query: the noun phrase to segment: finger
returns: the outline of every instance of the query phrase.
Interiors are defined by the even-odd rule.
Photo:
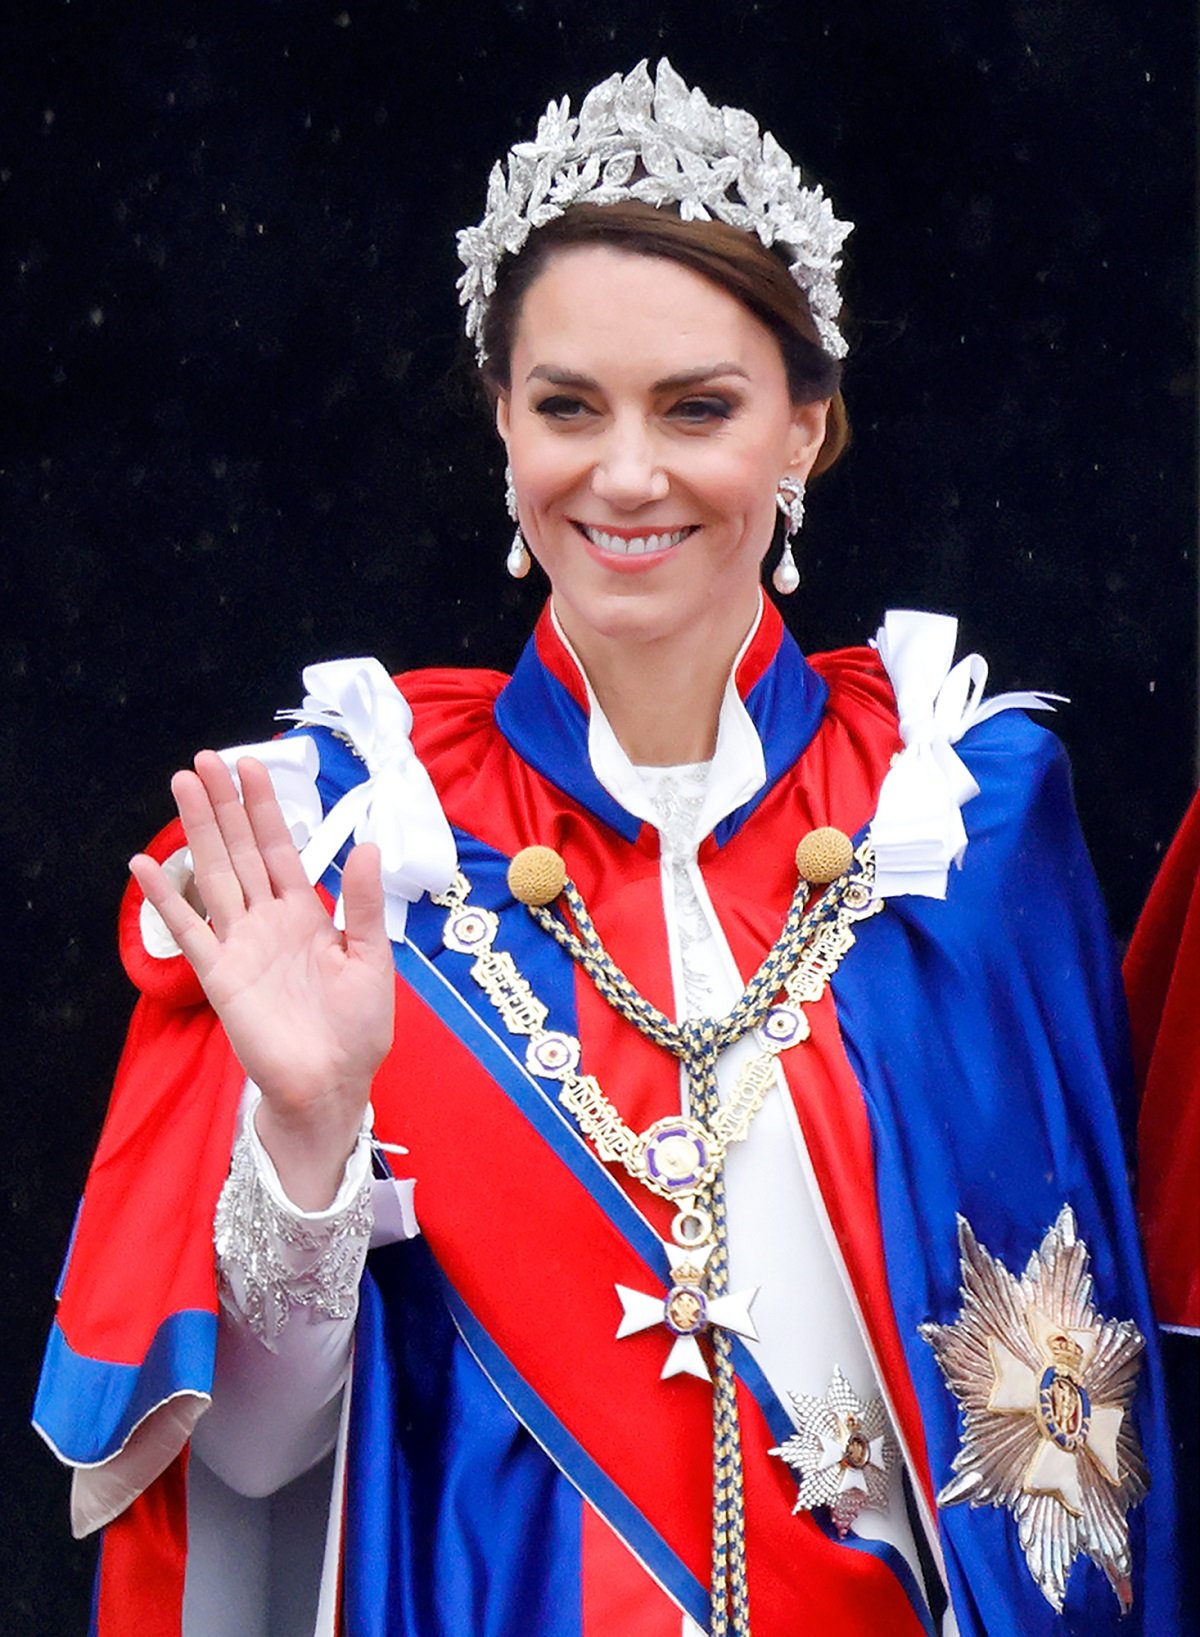
[[[230,864],[239,883],[247,906],[273,898],[273,890],[251,824],[236,786],[223,760],[212,751],[198,753],[194,764],[198,775],[205,784],[216,821],[220,830]]]
[[[207,786],[196,773],[184,770],[175,774],[170,784],[192,854],[197,887],[218,937],[226,936],[230,926],[244,913],[245,900],[241,885],[232,866],[225,841],[215,815]]]
[[[148,901],[158,913],[202,982],[219,949],[218,941],[209,925],[186,901],[157,861],[145,854],[137,854],[129,862],[129,869]]]
[[[384,920],[384,896],[381,878],[379,848],[373,844],[365,843],[354,848],[348,856],[341,879],[347,954],[361,959],[390,962],[390,947]]]
[[[238,767],[245,807],[260,854],[276,894],[298,890],[312,890],[274,791],[268,772],[261,762],[248,757],[239,760]]]

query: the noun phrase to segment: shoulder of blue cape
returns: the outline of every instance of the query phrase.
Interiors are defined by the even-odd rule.
[[[831,983],[845,1046],[868,1108],[890,1295],[921,1406],[935,1487],[948,1483],[961,1447],[962,1414],[919,1327],[956,1321],[963,1301],[959,1222],[1017,1279],[1066,1205],[1089,1254],[1092,1302],[1100,1319],[1132,1322],[1145,1339],[1132,1413],[1151,1477],[1150,1494],[1130,1515],[1136,1598],[1134,1616],[1123,1620],[1104,1575],[1090,1563],[1077,1564],[1069,1580],[1065,1628],[1020,1562],[1000,1586],[993,1567],[1016,1552],[1016,1522],[1003,1507],[961,1505],[943,1509],[939,1520],[957,1608],[972,1609],[986,1587],[1005,1598],[978,1627],[1039,1633],[1179,1630],[1176,1567],[1148,1555],[1147,1541],[1170,1537],[1177,1526],[1173,1444],[1159,1343],[1142,1260],[1131,1178],[1134,1114],[1125,1010],[1114,939],[1075,812],[1067,756],[1055,736],[1017,711],[1006,711],[974,727],[956,747],[980,791],[962,810],[969,841],[961,870],[951,869],[946,899],[896,898],[860,928],[857,946]]]

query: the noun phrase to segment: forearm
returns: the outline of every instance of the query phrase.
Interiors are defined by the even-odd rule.
[[[358,1285],[375,1221],[372,1191],[381,1192],[382,1213],[394,1219],[379,1224],[378,1235],[390,1240],[416,1232],[410,1204],[411,1185],[371,1181],[369,1144],[364,1134],[356,1141],[330,1205],[322,1211],[301,1211],[288,1196],[256,1130],[254,1101],[247,1110],[217,1213],[215,1235],[221,1292],[221,1311],[212,1405],[198,1426],[192,1442],[198,1456],[230,1486],[245,1495],[267,1495],[318,1461],[335,1442],[341,1395],[349,1370]]]
[[[349,1164],[361,1136],[361,1118],[356,1111],[366,1105],[370,1085],[364,1085],[356,1092],[331,1094],[323,1104],[306,1109],[302,1115],[288,1115],[267,1099],[259,1103],[254,1118],[256,1134],[273,1166],[284,1197],[300,1211],[318,1213],[329,1211],[338,1195]]]

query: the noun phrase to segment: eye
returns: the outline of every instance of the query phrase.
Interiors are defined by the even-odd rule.
[[[552,420],[567,421],[581,419],[593,413],[589,405],[581,399],[564,394],[554,394],[533,405],[535,413]]]
[[[671,418],[687,424],[702,425],[716,421],[728,420],[733,415],[734,407],[728,399],[718,395],[707,395],[700,397],[689,397],[676,404],[670,411]]]

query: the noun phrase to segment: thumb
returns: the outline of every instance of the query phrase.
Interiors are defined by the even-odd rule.
[[[347,953],[360,958],[378,958],[381,953],[390,960],[389,945],[384,920],[384,897],[381,879],[381,861],[379,848],[374,843],[364,843],[355,847],[348,856],[341,879]]]

